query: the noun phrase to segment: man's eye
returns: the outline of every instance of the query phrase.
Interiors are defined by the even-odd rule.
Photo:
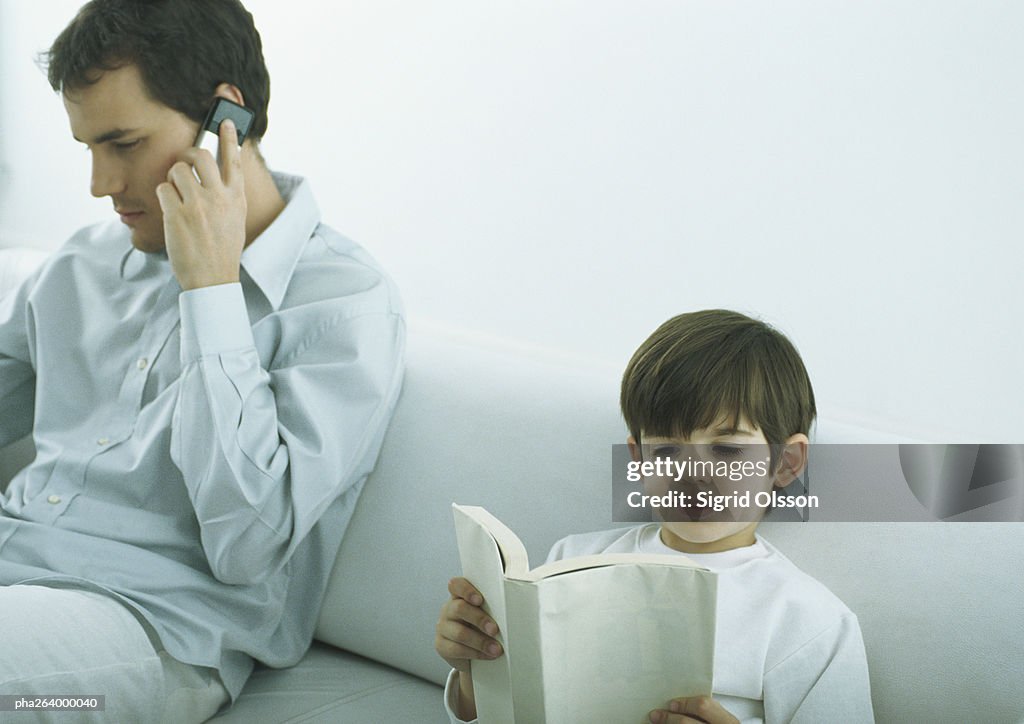
[[[116,149],[123,152],[132,150],[137,147],[141,143],[141,138],[136,140],[127,142],[119,142],[113,144]]]

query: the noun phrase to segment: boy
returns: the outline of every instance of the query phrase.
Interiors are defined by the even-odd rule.
[[[713,697],[676,698],[648,715],[654,724],[758,722],[873,722],[866,659],[857,619],[827,588],[803,573],[755,531],[766,509],[740,510],[735,506],[722,516],[705,509],[678,511],[647,525],[570,536],[554,544],[549,560],[599,553],[680,553],[718,573],[717,624]],[[703,451],[705,458],[764,455],[768,463],[744,482],[754,494],[790,484],[806,466],[809,430],[816,414],[812,387],[797,351],[782,334],[761,322],[731,311],[710,310],[680,315],[664,323],[636,351],[623,376],[620,403],[630,434],[628,444],[635,461],[688,456],[680,451]],[[434,648],[453,668],[446,689],[446,704],[453,722],[476,717],[469,660],[501,656],[496,624],[482,611],[482,596],[466,579],[456,578],[449,582],[450,599],[442,607]],[[683,491],[719,489],[726,482],[711,475],[697,475],[681,480]],[[661,496],[672,481],[662,478],[645,478],[645,492]]]

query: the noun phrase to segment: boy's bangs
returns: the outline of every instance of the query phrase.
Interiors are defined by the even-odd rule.
[[[782,334],[762,322],[728,310],[707,310],[675,316],[659,327],[636,351],[623,376],[619,403],[632,436],[640,441],[641,434],[649,436],[689,438],[698,430],[738,429],[741,421],[761,432],[770,444],[777,445],[796,432],[807,433],[815,416],[814,396],[807,373],[794,346]]]
[[[643,433],[654,436],[689,438],[695,431],[709,428],[729,430],[738,430],[742,419],[760,429],[763,416],[763,382],[743,359],[721,360],[712,368],[684,365],[664,376],[663,384],[652,390],[649,399],[639,401],[636,408]]]

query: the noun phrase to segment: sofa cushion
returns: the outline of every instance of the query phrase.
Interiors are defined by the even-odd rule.
[[[365,722],[398,721],[447,724],[448,720],[442,705],[442,689],[436,685],[355,655],[339,651],[325,644],[315,644],[298,665],[287,670],[273,670],[258,666],[232,709],[213,719],[217,724],[264,722]]]
[[[617,411],[618,371],[589,361],[462,334],[422,323],[410,325],[405,386],[376,468],[367,483],[341,547],[316,633],[317,638],[439,683],[447,676],[447,667],[432,649],[433,633],[441,605],[447,597],[446,580],[460,573],[450,506],[452,502],[487,506],[520,534],[533,562],[542,563],[550,545],[564,534],[609,526],[611,505],[610,444],[625,441],[626,432]]]

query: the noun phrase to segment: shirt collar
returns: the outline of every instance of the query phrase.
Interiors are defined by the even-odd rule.
[[[751,545],[713,553],[680,553],[698,565],[716,571],[732,568],[751,561],[767,557],[771,554],[763,538],[755,532],[755,542]],[[662,540],[660,534],[660,525],[653,523],[642,527],[638,532],[640,538],[639,547],[641,552],[679,555],[680,552],[667,546]]]
[[[309,182],[301,177],[272,172],[274,182],[287,205],[265,230],[242,252],[241,265],[250,279],[261,291],[274,310],[279,309],[298,260],[320,221],[320,212],[312,193]],[[128,248],[122,258],[120,272],[123,279],[137,279],[170,266],[165,252],[151,253],[140,252],[130,244],[130,232],[121,228],[128,241]]]
[[[272,176],[279,191],[286,202],[286,206],[267,228],[242,252],[241,265],[249,277],[264,295],[275,311],[279,308],[299,259],[308,241],[320,222],[320,212],[312,193],[309,182],[304,178],[274,172]]]

